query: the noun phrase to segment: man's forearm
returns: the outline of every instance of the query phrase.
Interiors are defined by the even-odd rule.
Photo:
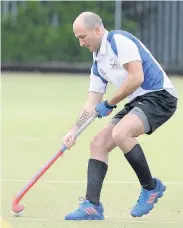
[[[143,81],[140,79],[137,78],[139,77],[134,77],[134,75],[130,74],[129,74],[121,86],[112,97],[113,98],[108,99],[108,104],[115,105],[120,102],[120,101],[124,99],[131,94],[141,85]]]
[[[82,111],[81,112],[77,119],[75,124],[73,124],[79,128],[85,123],[87,119],[91,116],[92,112],[89,110],[85,110],[85,109]]]
[[[95,111],[95,108],[98,103],[100,103],[103,97],[103,94],[98,93],[94,92],[89,92],[87,100],[85,103],[78,116],[76,122],[75,122],[70,130],[71,131],[75,131],[81,127],[90,117]]]
[[[72,127],[71,130],[76,130],[80,128],[89,118],[93,113],[95,110],[95,106],[93,106],[85,105],[80,112],[76,120],[76,121]]]

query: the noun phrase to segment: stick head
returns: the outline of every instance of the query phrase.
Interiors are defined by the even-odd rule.
[[[20,202],[16,199],[18,198],[15,198],[12,203],[12,211],[16,214],[18,214],[24,210],[24,206],[20,204],[17,204]]]

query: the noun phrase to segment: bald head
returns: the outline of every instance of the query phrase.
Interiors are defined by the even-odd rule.
[[[97,14],[90,12],[83,12],[76,18],[73,24],[73,29],[75,36],[79,39],[80,45],[81,47],[85,47],[89,49],[92,53],[93,52],[97,51],[100,47],[103,35],[104,35],[105,31],[105,29],[103,25],[102,20]]]
[[[97,27],[104,27],[103,24],[102,19],[96,14],[92,12],[84,12],[80,14],[75,20],[73,24],[73,27],[79,24],[80,26],[83,25],[89,30],[90,30],[94,29],[97,25]]]

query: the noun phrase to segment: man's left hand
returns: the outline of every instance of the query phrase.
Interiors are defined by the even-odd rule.
[[[104,101],[102,102],[98,104],[97,104],[95,109],[98,114],[98,117],[101,118],[105,116],[108,116],[113,110],[113,109],[117,107],[116,105],[110,105],[109,106],[108,101]]]

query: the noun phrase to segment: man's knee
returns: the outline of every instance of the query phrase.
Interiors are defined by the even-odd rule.
[[[104,137],[100,137],[99,135],[96,135],[92,140],[90,144],[90,147],[91,151],[97,151],[101,149],[101,148],[105,148],[105,142]]]
[[[126,138],[127,137],[131,136],[130,130],[127,128],[119,129],[119,127],[117,126],[115,127],[114,128],[112,133],[112,137],[114,141],[116,144],[116,145],[123,144],[121,143],[125,142]]]
[[[90,150],[93,155],[93,153],[98,154],[104,154],[108,153],[116,146],[113,139],[112,138],[112,131],[114,127],[114,125],[110,123],[94,137],[90,144]]]
[[[99,134],[94,137],[90,144],[90,148],[91,152],[96,152],[105,153],[109,152],[116,146],[113,139],[112,138],[112,129],[103,129],[105,130],[99,133]]]
[[[132,138],[138,137],[140,135],[144,134],[144,127],[143,122],[139,117],[132,113],[131,113],[127,115],[113,128],[112,135],[112,137],[116,144],[117,145],[124,143],[124,145],[129,137]]]

